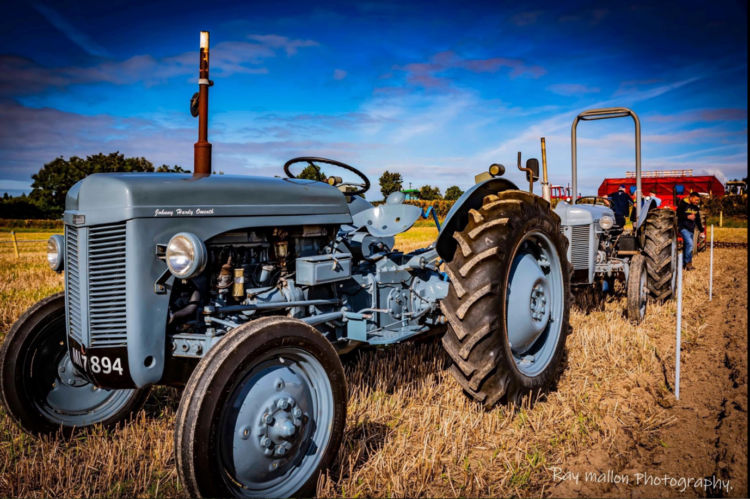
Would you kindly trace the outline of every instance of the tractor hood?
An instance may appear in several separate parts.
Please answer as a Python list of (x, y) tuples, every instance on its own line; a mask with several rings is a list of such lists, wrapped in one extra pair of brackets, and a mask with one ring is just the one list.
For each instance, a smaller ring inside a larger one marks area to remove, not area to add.
[(340, 215), (341, 223), (351, 223), (351, 217), (345, 196), (337, 189), (324, 183), (310, 180), (228, 175), (214, 175), (198, 178), (185, 174), (159, 173), (103, 173), (90, 175), (73, 186), (67, 194), (64, 218), (65, 223), (79, 225), (93, 225), (117, 222), (139, 218), (164, 218), (274, 216)]
[(554, 210), (560, 217), (562, 225), (585, 225), (597, 222), (605, 215), (609, 216), (614, 220), (614, 211), (604, 206), (587, 204), (580, 204), (572, 205), (562, 200)]

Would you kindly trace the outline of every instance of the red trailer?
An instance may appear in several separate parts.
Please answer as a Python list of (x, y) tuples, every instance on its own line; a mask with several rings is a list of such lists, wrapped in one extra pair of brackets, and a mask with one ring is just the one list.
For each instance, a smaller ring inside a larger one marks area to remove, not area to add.
[[(649, 191), (653, 191), (662, 200), (662, 207), (676, 207), (682, 199), (691, 192), (696, 192), (717, 197), (723, 197), (725, 192), (723, 184), (714, 176), (692, 176), (692, 170), (671, 170), (667, 171), (642, 171), (642, 195), (648, 195)], [(599, 197), (605, 197), (617, 191), (620, 185), (625, 185), (628, 192), (635, 198), (636, 181), (634, 172), (626, 172), (626, 178), (605, 179), (599, 188), (598, 193)]]

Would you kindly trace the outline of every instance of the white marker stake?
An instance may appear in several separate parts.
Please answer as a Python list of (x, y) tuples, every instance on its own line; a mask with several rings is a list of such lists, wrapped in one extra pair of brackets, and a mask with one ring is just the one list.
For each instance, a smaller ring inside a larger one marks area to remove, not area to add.
[(677, 286), (677, 323), (676, 330), (676, 363), (675, 386), (675, 395), (677, 400), (679, 400), (680, 359), (681, 343), (681, 326), (682, 304), (682, 278), (683, 256), (682, 252), (678, 253)]
[(713, 272), (713, 258), (714, 236), (714, 227), (712, 224), (711, 229), (710, 254), (710, 272), (709, 295), (709, 301), (712, 301), (712, 294)]

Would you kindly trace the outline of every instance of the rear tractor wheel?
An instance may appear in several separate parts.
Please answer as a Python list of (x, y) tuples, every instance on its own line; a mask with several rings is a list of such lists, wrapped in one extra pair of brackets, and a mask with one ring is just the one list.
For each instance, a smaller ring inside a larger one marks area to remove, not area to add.
[[(698, 229), (696, 223), (696, 228), (694, 231), (694, 246), (693, 255), (694, 257), (697, 253), (705, 251), (707, 247), (707, 240), (705, 237), (701, 237), (702, 233)], [(702, 226), (706, 232), (706, 218), (705, 214), (702, 209), (699, 214)]]
[(444, 347), (454, 361), (451, 373), (466, 392), (489, 408), (505, 397), (506, 402), (520, 405), (525, 396), (531, 396), (532, 400), (551, 386), (559, 377), (566, 338), (570, 332), (569, 315), (571, 304), (570, 279), (571, 267), (566, 258), (567, 240), (560, 232), (560, 220), (545, 200), (522, 191), (513, 190), (487, 196), (479, 210), (471, 210), (468, 223), (462, 232), (455, 232), (454, 237), (458, 243), (454, 258), (446, 266), (452, 285), (448, 297), (440, 304), (450, 324), (443, 340)]
[(668, 208), (650, 211), (643, 225), (644, 235), (643, 255), (646, 261), (647, 279), (648, 290), (653, 298), (659, 301), (663, 301), (674, 296), (675, 290), (677, 267), (677, 236), (676, 213)]

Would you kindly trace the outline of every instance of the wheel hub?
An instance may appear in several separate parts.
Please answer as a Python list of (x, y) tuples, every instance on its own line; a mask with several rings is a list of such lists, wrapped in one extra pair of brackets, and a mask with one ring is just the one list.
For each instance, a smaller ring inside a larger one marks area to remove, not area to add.
[(233, 431), (227, 452), (231, 452), (231, 461), (235, 467), (233, 475), (235, 481), (251, 487), (279, 480), (309, 452), (311, 432), (316, 429), (311, 417), (315, 412), (308, 378), (297, 365), (280, 356), (268, 362), (264, 368), (257, 368), (256, 374), (249, 377), (244, 389), (240, 389), (233, 410), (236, 418), (232, 424)]
[(533, 319), (538, 322), (542, 321), (546, 312), (546, 307), (547, 299), (545, 294), (544, 287), (540, 284), (536, 284), (532, 290), (530, 302), (530, 309), (532, 312)]
[(550, 296), (550, 286), (544, 269), (549, 268), (549, 262), (543, 259), (539, 259), (529, 252), (522, 252), (515, 257), (509, 276), (507, 312), (508, 338), (511, 349), (515, 354), (522, 354), (527, 351), (546, 328), (550, 319), (550, 308), (548, 301)]
[(60, 361), (58, 365), (58, 377), (63, 384), (73, 387), (79, 387), (87, 385), (88, 381), (81, 377), (73, 365), (68, 353), (66, 353)]
[[(298, 447), (301, 440), (303, 411), (292, 396), (286, 396), (274, 400), (266, 406), (258, 421), (260, 429), (257, 436), (265, 457), (273, 458), (284, 456), (292, 449)], [(244, 438), (248, 429), (242, 428)]]

